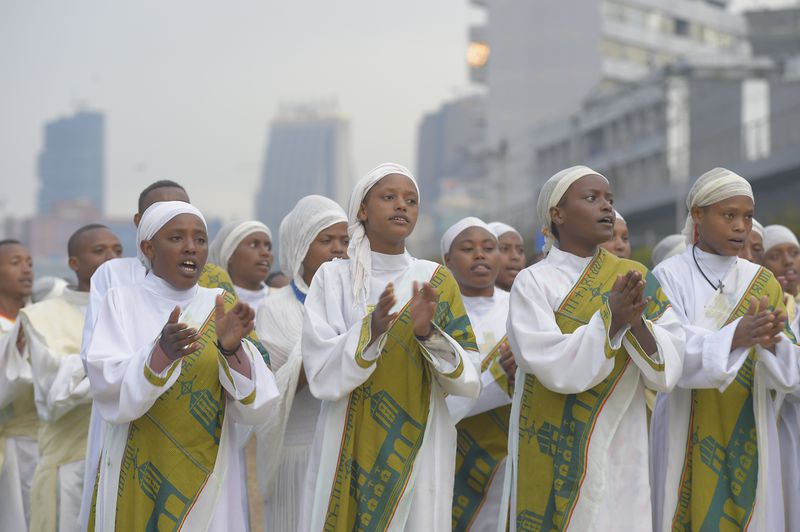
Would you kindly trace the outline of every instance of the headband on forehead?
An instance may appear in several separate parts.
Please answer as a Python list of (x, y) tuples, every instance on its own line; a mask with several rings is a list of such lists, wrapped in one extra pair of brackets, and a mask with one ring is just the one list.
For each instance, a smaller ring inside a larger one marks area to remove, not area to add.
[(711, 170), (702, 175), (692, 186), (686, 198), (687, 218), (682, 232), (688, 244), (694, 244), (696, 240), (696, 226), (691, 214), (692, 207), (704, 207), (737, 196), (745, 196), (754, 201), (752, 189), (748, 181), (737, 174), (727, 169), (718, 167)]
[(441, 239), (440, 248), (443, 262), (444, 260), (444, 256), (449, 253), (453, 243), (458, 236), (467, 229), (473, 227), (478, 227), (487, 231), (492, 238), (496, 240), (497, 237), (488, 224), (476, 217), (467, 217), (460, 220), (446, 230)]
[(539, 219), (542, 224), (542, 232), (545, 237), (545, 241), (543, 252), (547, 254), (555, 242), (555, 238), (551, 233), (550, 228), (552, 221), (550, 214), (550, 209), (557, 206), (571, 185), (583, 177), (590, 175), (597, 175), (607, 180), (603, 175), (586, 166), (579, 165), (568, 168), (561, 171), (552, 176), (543, 186), (540, 192), (537, 203), (537, 212)]
[(281, 251), (280, 256), (280, 265), (283, 272), (295, 281), (295, 284), (303, 289), (307, 288), (302, 278), (303, 269), (302, 265), (310, 247), (321, 231), (338, 223), (347, 222), (347, 217), (341, 206), (329, 198), (317, 195), (310, 195), (300, 199), (294, 207), (281, 222), (279, 230)]
[(141, 249), (141, 242), (152, 239), (158, 231), (164, 227), (171, 220), (181, 214), (191, 214), (197, 216), (202, 222), (207, 231), (207, 224), (201, 212), (195, 207), (188, 203), (180, 201), (168, 201), (166, 202), (157, 202), (148, 207), (142, 215), (137, 230), (137, 257), (144, 266), (149, 270), (151, 267), (150, 260), (146, 257)]
[(765, 236), (765, 229), (763, 225), (754, 218), (752, 220), (752, 231), (758, 234), (761, 238), (763, 240)]
[(653, 249), (651, 255), (653, 266), (657, 265), (668, 258), (681, 253), (686, 249), (686, 244), (685, 239), (682, 234), (673, 234), (665, 237), (656, 244)]
[(797, 236), (789, 228), (782, 225), (770, 225), (764, 228), (763, 244), (764, 252), (768, 252), (773, 247), (780, 245), (788, 244), (800, 247)]
[(511, 226), (502, 222), (495, 221), (488, 223), (488, 226), (498, 239), (503, 235), (510, 232), (516, 234), (520, 239), (524, 241), (524, 240), (521, 234), (518, 230)]
[(351, 195), (348, 208), (348, 231), (350, 238), (350, 242), (348, 254), (351, 260), (351, 272), (353, 279), (353, 298), (355, 303), (362, 296), (367, 300), (369, 296), (369, 279), (371, 267), (371, 250), (363, 223), (358, 220), (358, 213), (361, 205), (371, 188), (387, 175), (398, 174), (408, 177), (413, 183), (419, 198), (419, 190), (416, 180), (410, 171), (404, 166), (393, 163), (384, 163), (374, 168), (358, 181)]
[(229, 261), (239, 245), (243, 240), (254, 233), (261, 232), (266, 233), (269, 239), (272, 240), (272, 235), (270, 230), (266, 225), (259, 221), (251, 220), (253, 221), (237, 221), (231, 222), (222, 227), (209, 246), (209, 254), (208, 261), (212, 263), (216, 264), (226, 270)]

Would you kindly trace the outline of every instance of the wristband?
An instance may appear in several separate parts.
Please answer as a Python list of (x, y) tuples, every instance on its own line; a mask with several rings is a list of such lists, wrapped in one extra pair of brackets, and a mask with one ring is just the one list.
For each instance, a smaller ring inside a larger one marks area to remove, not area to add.
[(242, 363), (238, 356), (239, 346), (234, 350), (227, 350), (222, 347), (218, 338), (215, 342), (215, 346), (222, 355), (226, 357), (234, 357), (238, 363)]

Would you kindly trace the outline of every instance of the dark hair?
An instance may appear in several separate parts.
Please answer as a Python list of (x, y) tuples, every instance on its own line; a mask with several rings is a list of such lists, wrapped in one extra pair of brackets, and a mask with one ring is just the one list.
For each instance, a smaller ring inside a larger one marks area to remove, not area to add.
[(14, 239), (2, 239), (4, 240), (0, 240), (0, 247), (7, 245), (23, 245), (21, 241)]
[(177, 188), (186, 193), (185, 187), (171, 180), (158, 180), (147, 187), (140, 193), (137, 206), (139, 214), (143, 214), (144, 209), (144, 200), (149, 193), (160, 188)]
[(70, 237), (67, 244), (68, 257), (76, 256), (77, 252), (76, 248), (78, 244), (78, 241), (81, 235), (86, 232), (97, 229), (109, 229), (108, 227), (102, 224), (93, 223), (81, 227), (74, 232)]

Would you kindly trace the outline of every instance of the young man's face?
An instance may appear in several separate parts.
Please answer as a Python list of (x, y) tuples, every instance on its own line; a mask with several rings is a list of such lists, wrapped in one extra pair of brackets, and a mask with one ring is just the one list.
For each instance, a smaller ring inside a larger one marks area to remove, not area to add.
[(336, 258), (346, 258), (349, 241), (346, 222), (339, 222), (320, 231), (310, 246), (303, 261), (303, 277), (307, 284), (309, 284), (314, 275), (322, 264)]
[(512, 231), (508, 231), (498, 237), (499, 250), (500, 256), (500, 265), (496, 283), (500, 288), (509, 291), (517, 275), (525, 266), (525, 254), (522, 240), (519, 235)]
[(101, 264), (113, 258), (119, 258), (122, 254), (122, 246), (117, 236), (110, 230), (106, 228), (97, 228), (85, 231), (79, 236), (75, 255), (69, 258), (69, 266), (77, 275), (79, 289), (88, 289), (91, 277)]
[(564, 244), (575, 245), (587, 251), (611, 239), (613, 234), (615, 217), (613, 207), (613, 195), (610, 190), (609, 182), (604, 178), (594, 173), (583, 177), (574, 182), (568, 189), (561, 203), (551, 210), (551, 216), (558, 230), (560, 243), (564, 248)]
[(34, 276), (32, 263), (32, 259), (27, 249), (21, 244), (10, 243), (0, 246), (0, 293), (18, 299), (23, 299), (30, 296), (32, 292)]
[(177, 289), (182, 290), (189, 289), (197, 283), (207, 260), (208, 252), (208, 243), (206, 229), (201, 219), (192, 214), (186, 213), (177, 216), (171, 220), (160, 229), (151, 240), (141, 242), (142, 250), (151, 262), (153, 272)]
[(378, 181), (369, 191), (358, 213), (358, 219), (363, 223), (372, 248), (378, 252), (383, 246), (394, 247), (401, 245), (412, 232), (417, 221), (419, 210), (419, 198), (416, 187), (411, 179), (401, 174), (390, 174)]
[(445, 258), (445, 264), (452, 272), (463, 294), (468, 296), (491, 295), (499, 272), (500, 258), (497, 241), (493, 234), (480, 227), (469, 227), (460, 233), (454, 240)]
[(266, 279), (269, 273), (273, 260), (271, 239), (264, 231), (258, 231), (249, 235), (240, 242), (228, 262), (227, 268), (234, 284), (246, 289), (257, 290)]
[(620, 258), (629, 259), (631, 254), (631, 249), (628, 228), (625, 222), (617, 218), (615, 222), (613, 236), (610, 240), (600, 245), (603, 248)]
[(738, 256), (755, 264), (762, 265), (764, 260), (763, 239), (759, 233), (751, 230), (744, 247)]
[(780, 282), (785, 292), (796, 296), (800, 287), (800, 277), (798, 277), (798, 268), (800, 265), (800, 248), (792, 243), (786, 243), (773, 246), (765, 252), (763, 265), (771, 271)]
[(700, 248), (707, 252), (723, 256), (738, 256), (745, 246), (748, 237), (752, 229), (753, 212), (754, 208), (752, 199), (746, 196), (735, 196), (704, 207), (694, 207), (691, 214), (697, 227), (698, 235), (697, 243)]

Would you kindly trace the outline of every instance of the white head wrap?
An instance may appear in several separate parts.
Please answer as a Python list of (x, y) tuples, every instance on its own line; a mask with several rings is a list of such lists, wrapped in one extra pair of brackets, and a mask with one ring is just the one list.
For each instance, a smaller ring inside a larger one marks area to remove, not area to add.
[(307, 289), (302, 278), (303, 270), (302, 264), (311, 245), (321, 231), (338, 223), (347, 223), (347, 216), (340, 205), (327, 197), (316, 195), (309, 195), (300, 199), (292, 210), (285, 216), (280, 225), (279, 232), (281, 249), (280, 258), (281, 271), (293, 280), (302, 289)]
[(544, 254), (546, 255), (555, 242), (555, 237), (551, 234), (550, 229), (552, 221), (550, 214), (550, 209), (557, 206), (571, 185), (582, 177), (589, 175), (598, 175), (606, 179), (605, 177), (588, 167), (584, 166), (573, 166), (557, 173), (550, 178), (543, 186), (539, 194), (537, 204), (537, 212), (539, 219), (542, 224), (542, 232), (545, 237), (545, 243), (543, 249)]
[(752, 220), (752, 231), (753, 231), (760, 235), (762, 239), (763, 240), (765, 236), (765, 229), (763, 225), (754, 218)]
[(732, 171), (718, 167), (703, 174), (692, 186), (687, 196), (686, 202), (687, 210), (687, 216), (684, 228), (682, 232), (687, 244), (694, 244), (696, 227), (691, 215), (691, 209), (696, 206), (703, 207), (737, 196), (746, 196), (754, 200), (751, 186), (747, 180)]
[(384, 163), (374, 168), (358, 181), (351, 195), (348, 208), (348, 232), (351, 237), (348, 254), (351, 260), (351, 272), (353, 279), (353, 293), (354, 303), (362, 294), (365, 302), (369, 296), (369, 279), (371, 268), (371, 250), (363, 223), (358, 220), (358, 213), (361, 205), (370, 189), (383, 178), (392, 174), (399, 174), (408, 177), (413, 182), (419, 197), (419, 190), (416, 180), (408, 169), (401, 165), (393, 163)]
[(618, 220), (622, 222), (623, 224), (627, 225), (627, 223), (624, 217), (615, 209), (614, 208), (615, 217), (615, 221)]
[(221, 267), (227, 271), (228, 267), (228, 262), (238, 246), (243, 240), (253, 233), (262, 232), (266, 233), (270, 240), (272, 240), (272, 234), (269, 228), (261, 222), (257, 221), (235, 221), (227, 224), (221, 228), (209, 246), (209, 252), (208, 261)]
[(177, 216), (183, 214), (191, 214), (197, 216), (202, 222), (207, 230), (207, 224), (202, 214), (197, 208), (190, 204), (182, 201), (167, 201), (165, 202), (157, 202), (148, 207), (142, 215), (137, 230), (137, 257), (144, 266), (149, 270), (151, 266), (149, 259), (145, 256), (141, 248), (141, 243), (152, 239), (158, 231), (171, 220)]
[(675, 255), (682, 253), (686, 248), (686, 242), (684, 236), (681, 234), (673, 234), (665, 237), (656, 244), (653, 249), (651, 255), (653, 266), (655, 266), (667, 259)]
[(520, 232), (513, 227), (509, 225), (502, 222), (494, 221), (496, 222), (490, 222), (488, 226), (498, 239), (503, 235), (509, 232), (516, 234), (520, 239), (520, 240), (524, 240)]
[(68, 286), (68, 282), (62, 278), (48, 276), (40, 278), (36, 278), (33, 284), (31, 299), (32, 303), (36, 303), (60, 296)]
[(460, 220), (446, 230), (442, 237), (440, 246), (442, 258), (444, 262), (444, 256), (449, 253), (451, 247), (455, 239), (465, 230), (472, 227), (478, 227), (487, 231), (493, 239), (497, 240), (497, 235), (491, 230), (490, 226), (480, 219), (476, 217), (467, 217)]
[(769, 251), (773, 247), (784, 244), (792, 244), (800, 248), (797, 237), (789, 228), (781, 225), (770, 225), (764, 228), (764, 232), (763, 245), (765, 253)]

